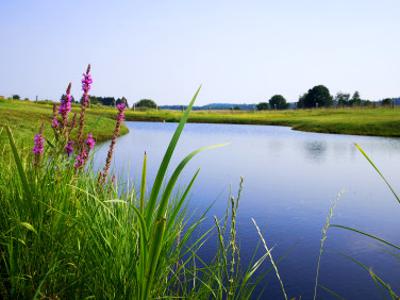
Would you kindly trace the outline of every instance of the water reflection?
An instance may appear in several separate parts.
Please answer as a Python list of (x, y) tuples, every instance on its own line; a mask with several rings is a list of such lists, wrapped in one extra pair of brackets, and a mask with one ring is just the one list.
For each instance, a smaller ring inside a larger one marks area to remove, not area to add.
[(316, 140), (312, 141), (305, 141), (304, 143), (304, 147), (306, 155), (307, 158), (318, 163), (324, 160), (327, 149), (327, 143), (324, 141), (319, 140)]

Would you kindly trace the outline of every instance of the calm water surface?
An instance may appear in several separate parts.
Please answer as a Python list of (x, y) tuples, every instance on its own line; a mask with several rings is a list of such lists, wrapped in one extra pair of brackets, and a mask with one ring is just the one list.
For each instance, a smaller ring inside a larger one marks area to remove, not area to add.
[[(372, 158), (396, 189), (400, 191), (399, 171), (400, 161), (400, 139), (297, 132), (285, 127), (265, 126), (198, 124), (188, 124), (183, 133), (172, 163), (173, 167), (189, 152), (202, 146), (230, 142), (228, 146), (202, 153), (193, 160), (184, 172), (181, 185), (187, 183), (197, 168), (201, 167), (200, 175), (192, 191), (189, 206), (199, 213), (214, 203), (204, 227), (211, 225), (213, 215), (223, 217), (230, 189), (237, 191), (240, 176), (244, 177), (244, 188), (238, 214), (238, 231), (242, 257), (245, 263), (251, 256), (259, 240), (250, 217), (256, 220), (270, 246), (274, 246), (273, 254), (277, 260), (281, 257), (279, 268), (289, 296), (302, 296), (302, 300), (312, 298), (315, 273), (321, 233), (331, 202), (341, 190), (345, 191), (337, 205), (333, 223), (351, 226), (385, 238), (394, 243), (400, 243), (400, 206), (375, 172), (353, 145), (358, 142)], [(380, 299), (380, 293), (366, 272), (345, 256), (350, 256), (372, 267), (374, 271), (390, 282), (393, 288), (400, 290), (400, 270), (397, 259), (383, 246), (370, 240), (340, 229), (330, 228), (326, 245), (326, 251), (322, 257), (320, 283), (347, 299)], [(177, 125), (169, 123), (126, 122), (131, 132), (118, 140), (114, 164), (116, 172), (123, 178), (130, 178), (138, 183), (144, 150), (148, 153), (149, 181), (153, 179), (169, 141)], [(266, 299), (282, 299), (277, 279), (271, 275), (266, 278)], [(106, 142), (98, 147), (95, 162), (98, 167), (103, 164), (108, 146)], [(208, 259), (214, 252), (217, 244), (210, 242), (200, 255)], [(330, 295), (320, 289), (319, 294), (321, 299), (331, 299)], [(265, 269), (271, 267), (266, 263)]]

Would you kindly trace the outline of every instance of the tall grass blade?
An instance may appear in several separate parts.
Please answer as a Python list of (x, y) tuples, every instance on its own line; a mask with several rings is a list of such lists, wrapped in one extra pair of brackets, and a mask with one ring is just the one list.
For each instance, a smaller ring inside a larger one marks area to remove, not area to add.
[(373, 235), (356, 229), (351, 227), (336, 224), (332, 224), (331, 227), (334, 227), (343, 229), (355, 232), (356, 233), (363, 235), (376, 240), (382, 243), (392, 247), (398, 250), (400, 250), (400, 246), (394, 244), (383, 239)]
[(358, 260), (352, 257), (345, 255), (344, 256), (349, 259), (353, 262), (361, 267), (368, 272), (371, 278), (374, 282), (378, 284), (386, 290), (390, 295), (393, 300), (397, 300), (400, 299), (400, 298), (389, 285), (370, 268)]
[(158, 263), (159, 258), (163, 245), (163, 238), (165, 230), (166, 220), (167, 219), (163, 218), (156, 221), (154, 233), (151, 247), (149, 253), (149, 259), (147, 267), (148, 271), (146, 278), (146, 287), (144, 295), (144, 300), (149, 298), (153, 283), (155, 280), (154, 276)]
[(371, 165), (383, 180), (390, 190), (398, 202), (400, 203), (400, 198), (397, 194), (393, 188), (381, 172), (371, 159), (369, 157), (363, 149), (357, 144), (355, 144), (356, 148), (358, 149)]
[(225, 144), (222, 144), (218, 145), (206, 146), (198, 149), (192, 152), (183, 159), (176, 168), (173, 173), (162, 196), (158, 210), (157, 217), (157, 219), (163, 217), (167, 207), (169, 198), (170, 198), (171, 194), (176, 183), (181, 173), (187, 164), (194, 156), (203, 151), (208, 150), (214, 149), (220, 147), (225, 146)]
[(149, 224), (151, 219), (153, 210), (156, 204), (157, 200), (168, 166), (181, 134), (189, 116), (189, 114), (198, 95), (200, 91), (201, 85), (194, 95), (188, 106), (186, 110), (182, 116), (178, 126), (170, 142), (163, 159), (157, 173), (150, 196), (148, 204), (148, 207), (146, 219), (147, 224)]
[(319, 277), (320, 265), (322, 256), (324, 249), (324, 245), (327, 238), (327, 234), (329, 229), (331, 225), (331, 220), (333, 217), (335, 208), (339, 199), (341, 198), (342, 192), (339, 192), (337, 196), (333, 202), (332, 202), (328, 215), (326, 219), (326, 222), (322, 230), (322, 236), (320, 242), (320, 248), (317, 262), (316, 279), (315, 277), (314, 294), (313, 299), (316, 300), (317, 296), (317, 289), (319, 285), (318, 283)]
[(194, 183), (200, 171), (200, 169), (198, 169), (192, 178), (185, 190), (179, 201), (172, 211), (170, 217), (168, 218), (172, 221), (167, 223), (167, 231), (169, 230), (173, 223), (172, 223), (176, 218), (182, 206)]
[(140, 191), (140, 212), (143, 213), (144, 213), (144, 202), (146, 190), (146, 186), (147, 160), (147, 155), (145, 151), (144, 156), (142, 170), (141, 186)]
[(337, 293), (325, 286), (321, 285), (319, 285), (319, 287), (328, 293), (335, 298), (341, 300), (345, 300), (345, 298), (344, 298)]
[(258, 234), (270, 259), (270, 260), (275, 272), (275, 274), (280, 284), (283, 295), (285, 300), (288, 300), (288, 297), (284, 287), (284, 285), (279, 273), (277, 266), (272, 256), (271, 251), (268, 247), (264, 238), (259, 227), (253, 217), (251, 219), (253, 223), (256, 228)]
[(24, 170), (23, 165), (16, 146), (15, 141), (10, 128), (7, 125), (6, 130), (9, 140), (14, 158), (17, 168), (23, 187), (24, 192), (30, 203), (31, 204), (33, 203), (31, 190)]

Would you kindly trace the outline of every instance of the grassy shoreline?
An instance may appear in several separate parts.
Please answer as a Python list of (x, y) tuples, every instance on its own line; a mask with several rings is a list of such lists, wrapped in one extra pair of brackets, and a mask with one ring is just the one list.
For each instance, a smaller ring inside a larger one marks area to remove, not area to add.
[[(33, 142), (32, 139), (33, 135), (37, 133), (42, 123), (45, 124), (45, 136), (49, 136), (52, 130), (50, 126), (52, 115), (52, 106), (48, 104), (38, 104), (26, 101), (18, 101), (4, 100), (0, 102), (0, 126), (5, 125), (10, 126), (18, 143), (20, 143), (25, 146), (31, 146)], [(115, 124), (115, 117), (116, 111), (114, 109), (110, 111), (109, 115), (103, 115), (88, 113), (86, 120), (87, 130), (86, 128), (85, 133), (91, 132), (98, 143), (99, 142), (109, 140), (112, 136)], [(0, 135), (0, 145), (7, 144), (5, 132)], [(127, 127), (123, 125), (121, 128), (121, 135), (128, 133)], [(74, 106), (71, 112), (76, 112), (79, 116), (80, 106)]]
[[(400, 137), (400, 109), (396, 108), (333, 108), (329, 109), (290, 110), (282, 111), (258, 111), (254, 112), (236, 111), (192, 111), (187, 122), (191, 123), (237, 124), (289, 126), (294, 130), (309, 132), (374, 136), (395, 137)], [(183, 112), (164, 110), (133, 111), (131, 110), (126, 112), (126, 121), (173, 122), (179, 122)], [(114, 110), (106, 108), (93, 108), (90, 113), (97, 114), (104, 114), (111, 115)]]
[[(392, 137), (400, 137), (400, 109), (396, 108), (342, 108), (336, 109), (329, 109), (294, 110), (278, 111), (258, 111), (254, 112), (242, 111), (192, 111), (187, 122), (192, 123), (237, 124), (262, 125), (288, 126), (295, 130), (311, 132)], [(39, 127), (40, 120), (50, 121), (51, 111), (51, 104), (37, 104), (30, 102), (3, 100), (0, 104), (0, 111), (1, 123), (15, 124), (19, 117), (25, 125), (18, 124), (24, 131), (31, 129), (33, 124), (25, 124), (28, 120), (23, 118), (27, 117), (37, 124), (35, 128)], [(106, 107), (93, 107), (88, 110), (89, 119), (88, 124), (89, 128), (93, 128), (94, 134), (99, 142), (109, 139), (112, 133), (113, 121), (115, 117), (115, 109)], [(126, 112), (126, 121), (174, 122), (179, 122), (182, 116), (182, 112), (166, 110), (130, 111)], [(124, 127), (121, 134), (125, 134), (129, 131)], [(79, 107), (74, 107), (72, 111), (78, 111)]]
[[(329, 109), (307, 110), (285, 111), (251, 112), (215, 112), (193, 111), (190, 116), (188, 121), (192, 123), (216, 123), (239, 124), (288, 126), (295, 130), (310, 132), (361, 135), (377, 136), (396, 137), (400, 137), (400, 110), (391, 108), (367, 109), (354, 108), (352, 109)], [(181, 116), (181, 112), (165, 111), (131, 112), (126, 113), (126, 120), (133, 121), (153, 121), (178, 122)]]
[[(191, 108), (198, 94), (198, 90), (172, 136), (153, 183), (147, 184), (147, 154), (144, 154), (140, 186), (134, 186), (129, 181), (121, 184), (109, 170), (115, 143), (124, 114), (124, 107), (118, 107), (118, 114), (104, 169), (99, 174), (93, 167), (92, 160), (81, 162), (82, 153), (89, 153), (91, 148), (87, 141), (77, 140), (75, 149), (83, 149), (78, 152), (66, 153), (64, 132), (71, 132), (75, 128), (66, 122), (55, 133), (53, 145), (44, 145), (44, 136), (40, 133), (35, 136), (34, 152), (19, 148), (9, 127), (4, 128), (13, 155), (2, 156), (0, 163), (0, 269), (0, 299), (7, 299), (236, 299), (253, 299), (256, 286), (265, 276), (256, 272), (267, 259), (273, 260), (271, 253), (255, 254), (248, 266), (241, 265), (236, 232), (236, 213), (242, 188), (241, 179), (237, 196), (230, 195), (230, 207), (221, 218), (214, 217), (215, 225), (204, 231), (199, 228), (205, 217), (192, 219), (187, 216), (186, 202), (200, 169), (198, 169), (182, 191), (177, 191), (177, 183), (187, 164), (200, 152), (222, 146), (218, 145), (200, 148), (190, 153), (175, 167), (171, 177), (167, 172)], [(200, 257), (199, 250), (213, 234), (218, 247), (212, 259), (206, 260)]]

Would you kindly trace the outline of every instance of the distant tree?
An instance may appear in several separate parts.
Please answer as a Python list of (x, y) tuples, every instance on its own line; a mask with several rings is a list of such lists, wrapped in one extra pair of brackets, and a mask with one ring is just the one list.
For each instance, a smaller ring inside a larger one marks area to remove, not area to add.
[(12, 94), (12, 99), (15, 100), (20, 100), (20, 96), (18, 94), (14, 94), (13, 96)]
[(116, 102), (115, 98), (113, 97), (100, 97), (99, 102), (100, 102), (104, 105), (109, 106), (115, 106)]
[(116, 101), (116, 105), (121, 104), (119, 103), (124, 103), (127, 109), (128, 107), (129, 109), (129, 104), (127, 99), (124, 97), (120, 98), (119, 97)]
[(272, 109), (279, 109), (277, 110), (287, 109), (288, 107), (288, 105), (285, 98), (281, 95), (273, 95), (269, 101), (269, 107)]
[(233, 110), (241, 110), (241, 108), (237, 105), (233, 107)]
[(298, 101), (297, 104), (297, 108), (304, 108), (305, 106), (304, 107), (305, 98), (307, 95), (307, 93), (304, 94), (300, 96)]
[(351, 94), (339, 92), (336, 95), (334, 100), (337, 104), (339, 106), (344, 107), (342, 106), (347, 106), (349, 105), (350, 95)]
[(29, 101), (29, 98), (24, 98), (24, 101)]
[(136, 109), (137, 108), (149, 108), (153, 109), (157, 108), (157, 104), (152, 100), (150, 99), (143, 99), (139, 101), (135, 104)]
[(388, 98), (382, 100), (382, 105), (385, 106), (391, 106), (393, 103), (392, 99)]
[(298, 106), (300, 108), (327, 107), (332, 106), (333, 102), (333, 99), (329, 91), (326, 87), (322, 85), (317, 85), (319, 86), (315, 86), (311, 89), (299, 99)]
[(361, 105), (364, 106), (372, 106), (373, 105), (372, 101), (368, 100), (361, 100)]
[(350, 101), (349, 102), (351, 106), (360, 106), (362, 101), (360, 97), (360, 95), (358, 91), (355, 91)]
[(266, 102), (262, 102), (256, 105), (257, 110), (268, 110), (269, 108), (269, 104)]

